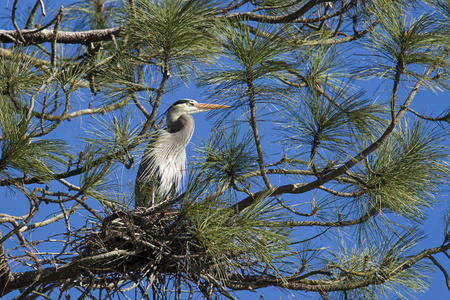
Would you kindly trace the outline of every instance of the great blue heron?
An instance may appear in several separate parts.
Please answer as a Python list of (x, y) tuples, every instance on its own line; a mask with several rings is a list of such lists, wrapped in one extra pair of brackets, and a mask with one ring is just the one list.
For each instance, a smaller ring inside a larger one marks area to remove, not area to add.
[(214, 109), (228, 108), (224, 105), (197, 103), (197, 101), (190, 99), (183, 99), (177, 101), (171, 105), (167, 112), (166, 121), (167, 128), (158, 131), (155, 137), (148, 145), (141, 160), (136, 179), (135, 186), (135, 203), (136, 207), (148, 207), (166, 199), (172, 191), (176, 191), (180, 184), (185, 165), (186, 157), (186, 153), (185, 149), (193, 134), (195, 124), (192, 114)]

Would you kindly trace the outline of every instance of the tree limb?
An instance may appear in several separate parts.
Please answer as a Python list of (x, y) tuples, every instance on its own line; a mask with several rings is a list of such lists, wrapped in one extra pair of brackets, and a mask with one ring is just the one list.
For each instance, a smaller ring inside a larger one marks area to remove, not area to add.
[(450, 243), (442, 246), (424, 250), (418, 254), (411, 256), (403, 262), (398, 265), (393, 267), (389, 270), (384, 270), (384, 272), (376, 272), (371, 276), (360, 278), (353, 276), (351, 281), (346, 282), (336, 281), (330, 281), (293, 278), (286, 281), (281, 280), (277, 277), (268, 275), (247, 275), (241, 274), (231, 276), (226, 283), (229, 288), (236, 290), (253, 290), (266, 287), (275, 286), (293, 290), (311, 291), (320, 292), (318, 291), (326, 292), (352, 290), (371, 285), (379, 285), (384, 283), (394, 276), (409, 268), (422, 259), (431, 255), (444, 252), (450, 249)]
[(231, 20), (240, 19), (246, 19), (262, 23), (269, 23), (273, 24), (278, 23), (286, 23), (294, 21), (306, 13), (316, 5), (325, 2), (329, 2), (326, 0), (312, 0), (306, 3), (306, 4), (296, 11), (290, 14), (279, 16), (270, 16), (262, 15), (251, 12), (233, 13), (226, 17)]
[[(61, 44), (84, 44), (103, 41), (109, 41), (113, 39), (113, 36), (118, 37), (123, 33), (123, 27), (114, 27), (114, 28), (95, 30), (73, 32), (67, 31), (57, 31), (56, 36), (57, 41)], [(24, 42), (29, 45), (43, 44), (41, 43), (51, 42), (55, 39), (55, 30), (43, 30), (37, 32), (34, 30), (22, 30), (18, 31), (14, 30), (0, 30), (0, 42), (5, 43), (16, 43), (20, 38), (20, 34), (23, 38)]]

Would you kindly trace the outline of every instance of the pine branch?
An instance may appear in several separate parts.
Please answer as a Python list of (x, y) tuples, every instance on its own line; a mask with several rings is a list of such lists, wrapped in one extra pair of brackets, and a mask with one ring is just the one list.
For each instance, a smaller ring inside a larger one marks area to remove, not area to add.
[[(342, 165), (331, 172), (312, 182), (305, 184), (291, 184), (278, 187), (269, 195), (276, 196), (286, 193), (298, 194), (307, 192), (317, 188), (323, 184), (326, 183), (343, 174), (356, 165), (362, 160), (377, 149), (386, 142), (393, 132), (396, 126), (407, 112), (409, 107), (422, 85), (429, 77), (437, 66), (430, 67), (416, 83), (400, 108), (395, 117), (387, 127), (380, 137), (372, 144)], [(258, 197), (259, 194), (267, 193), (267, 189), (266, 191), (259, 192), (242, 200), (234, 205), (233, 208), (235, 211), (239, 212), (251, 205)], [(442, 58), (447, 54), (445, 50), (441, 55)]]
[[(384, 285), (389, 279), (402, 272), (413, 267), (417, 263), (423, 259), (433, 254), (442, 253), (450, 249), (450, 243), (439, 247), (427, 249), (407, 259), (403, 262), (388, 269), (381, 270), (377, 272), (370, 271), (361, 278), (355, 276), (351, 276), (351, 280), (345, 281), (346, 275), (343, 276), (344, 282), (340, 280), (315, 280), (305, 279), (304, 276), (296, 278), (291, 278), (286, 281), (280, 281), (276, 276), (262, 275), (244, 275), (242, 274), (230, 276), (226, 283), (229, 288), (236, 290), (254, 290), (265, 287), (276, 286), (293, 290), (306, 291), (320, 291), (324, 292), (341, 291), (348, 291), (372, 285)], [(309, 274), (313, 275), (314, 273)]]

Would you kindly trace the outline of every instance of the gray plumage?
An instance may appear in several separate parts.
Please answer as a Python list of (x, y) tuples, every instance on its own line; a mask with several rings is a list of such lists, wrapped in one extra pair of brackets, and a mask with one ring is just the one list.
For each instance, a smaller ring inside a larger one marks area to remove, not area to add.
[(138, 171), (135, 184), (135, 205), (138, 207), (148, 207), (165, 200), (176, 192), (180, 185), (185, 166), (186, 158), (186, 151), (185, 149), (193, 134), (195, 125), (193, 117), (189, 115), (191, 114), (213, 109), (225, 108), (229, 106), (210, 104), (202, 104), (190, 99), (183, 99), (174, 103), (169, 109), (167, 113), (166, 128), (158, 131), (154, 139), (151, 140), (144, 153)]

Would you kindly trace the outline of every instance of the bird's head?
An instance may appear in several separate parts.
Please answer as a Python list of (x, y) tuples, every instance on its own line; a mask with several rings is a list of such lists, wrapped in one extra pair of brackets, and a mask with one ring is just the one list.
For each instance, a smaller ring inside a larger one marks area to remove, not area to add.
[(185, 115), (189, 115), (197, 113), (215, 109), (227, 108), (230, 106), (223, 105), (203, 103), (198, 103), (197, 101), (190, 99), (182, 99), (177, 101), (171, 105), (167, 112), (167, 123), (168, 125), (176, 121), (180, 116)]
[(179, 115), (186, 114), (193, 114), (206, 111), (216, 109), (227, 108), (230, 106), (216, 104), (200, 103), (192, 99), (181, 99), (172, 104), (168, 111), (168, 115), (173, 114)]
[[(198, 103), (197, 101), (190, 99), (182, 99), (177, 101), (171, 105), (167, 112), (167, 117), (166, 121), (167, 127), (173, 130), (177, 131), (181, 128), (172, 128), (172, 125), (176, 123), (179, 118), (184, 115), (189, 115), (197, 113), (215, 109), (227, 108), (230, 106), (223, 105), (202, 103)], [(192, 117), (189, 118), (192, 119)]]

